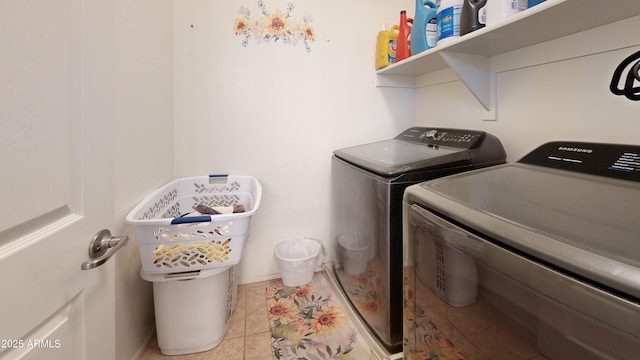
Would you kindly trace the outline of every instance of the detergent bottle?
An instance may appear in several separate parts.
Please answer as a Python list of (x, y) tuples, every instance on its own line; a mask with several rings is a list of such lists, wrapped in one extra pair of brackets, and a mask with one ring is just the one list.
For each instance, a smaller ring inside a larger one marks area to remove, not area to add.
[(416, 0), (416, 7), (411, 34), (410, 36), (411, 44), (410, 49), (413, 56), (421, 52), (436, 46), (437, 40), (437, 16), (436, 12), (437, 8), (433, 2), (428, 0)]
[(528, 0), (527, 8), (530, 8), (545, 1), (546, 0)]
[(406, 11), (402, 10), (400, 14), (400, 25), (399, 23), (400, 30), (398, 36), (397, 46), (396, 53), (396, 62), (403, 60), (411, 56), (410, 48), (409, 43), (409, 37), (412, 30), (413, 19), (406, 17)]
[(441, 0), (440, 6), (438, 7), (437, 14), (438, 40), (438, 45), (456, 39), (460, 37), (460, 18), (464, 0)]
[(386, 30), (386, 25), (383, 25), (377, 36), (376, 51), (376, 58), (375, 69), (378, 70), (390, 65), (396, 61), (396, 52), (399, 29), (399, 25), (394, 25), (390, 30)]
[(528, 4), (528, 0), (491, 0), (487, 2), (485, 8), (486, 22), (486, 26), (490, 26), (504, 18), (511, 16), (519, 12), (527, 9)]

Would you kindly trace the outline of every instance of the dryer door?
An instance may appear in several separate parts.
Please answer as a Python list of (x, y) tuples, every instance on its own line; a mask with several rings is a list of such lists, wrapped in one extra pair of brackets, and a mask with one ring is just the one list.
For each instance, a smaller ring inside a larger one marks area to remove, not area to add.
[(543, 355), (552, 359), (580, 358), (585, 359), (603, 358), (603, 354), (614, 359), (632, 359), (640, 350), (640, 332), (636, 325), (640, 322), (640, 307), (595, 288), (502, 246), (493, 239), (481, 237), (418, 205), (405, 203), (403, 213), (405, 228), (404, 284), (405, 309), (404, 354), (415, 354), (414, 358), (434, 357), (507, 359), (532, 358)]

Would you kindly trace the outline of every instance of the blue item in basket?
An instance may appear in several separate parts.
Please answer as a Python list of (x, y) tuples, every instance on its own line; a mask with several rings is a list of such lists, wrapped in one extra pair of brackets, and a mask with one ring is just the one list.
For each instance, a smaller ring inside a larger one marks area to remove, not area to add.
[(171, 225), (176, 224), (195, 223), (204, 222), (209, 222), (212, 220), (210, 215), (204, 215), (200, 216), (187, 216), (175, 218), (171, 221)]

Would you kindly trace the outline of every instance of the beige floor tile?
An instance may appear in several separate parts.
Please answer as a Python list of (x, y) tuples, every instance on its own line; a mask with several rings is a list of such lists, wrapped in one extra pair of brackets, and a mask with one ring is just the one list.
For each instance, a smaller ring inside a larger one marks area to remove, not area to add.
[(264, 305), (266, 302), (265, 295), (266, 291), (266, 287), (267, 281), (264, 281), (256, 283), (242, 285), (246, 287), (245, 288), (246, 302), (248, 306)]
[(229, 338), (240, 337), (245, 335), (246, 308), (245, 304), (238, 304), (234, 310), (232, 314), (230, 323), (227, 331), (225, 335), (225, 339)]
[(245, 360), (272, 360), (271, 345), (271, 332), (264, 332), (262, 333), (256, 334), (245, 337)]
[(265, 332), (270, 330), (269, 326), (267, 310), (266, 309), (266, 304), (262, 308), (258, 307), (251, 309), (247, 308), (247, 311), (245, 323), (245, 334), (246, 336), (260, 333)]
[(195, 358), (192, 360), (213, 360), (217, 359), (232, 360), (244, 360), (244, 353), (245, 341), (244, 337), (238, 337), (236, 338), (226, 339), (217, 347), (208, 352), (202, 353), (204, 357), (200, 358)]
[(268, 315), (265, 295), (266, 289), (266, 281), (256, 283), (248, 284), (246, 288), (246, 313), (245, 318), (246, 330), (245, 335), (251, 335), (269, 331)]

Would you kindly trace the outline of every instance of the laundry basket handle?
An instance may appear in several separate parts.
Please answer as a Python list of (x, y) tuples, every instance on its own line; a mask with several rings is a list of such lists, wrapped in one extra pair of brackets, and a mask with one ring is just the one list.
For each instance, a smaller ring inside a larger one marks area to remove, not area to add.
[(171, 222), (172, 225), (181, 224), (195, 223), (210, 222), (212, 221), (211, 216), (207, 215), (202, 215), (204, 216), (189, 216), (174, 218)]
[(227, 182), (228, 180), (229, 174), (210, 174), (208, 175), (209, 179), (209, 183), (212, 184), (218, 183), (218, 184), (222, 183), (223, 184)]

